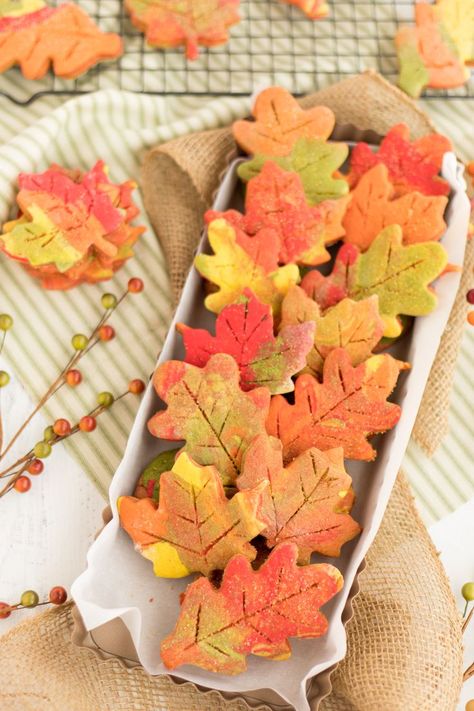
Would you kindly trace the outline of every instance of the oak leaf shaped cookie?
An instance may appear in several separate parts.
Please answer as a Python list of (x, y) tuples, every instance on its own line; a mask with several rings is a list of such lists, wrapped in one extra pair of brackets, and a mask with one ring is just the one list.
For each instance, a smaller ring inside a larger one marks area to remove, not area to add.
[(184, 46), (187, 59), (194, 60), (199, 56), (199, 45), (210, 47), (226, 43), (228, 39), (228, 28), (240, 20), (238, 12), (240, 0), (125, 0), (125, 5), (131, 16), (132, 23), (145, 33), (148, 44), (155, 47), (168, 48)]
[(350, 357), (352, 365), (358, 365), (372, 355), (372, 351), (382, 338), (384, 325), (379, 313), (377, 295), (372, 296), (358, 302), (345, 298), (320, 316), (318, 304), (310, 298), (301, 287), (294, 286), (283, 300), (280, 328), (297, 323), (303, 315), (311, 316), (316, 325), (313, 345), (306, 357), (306, 367), (303, 371), (319, 376), (323, 371), (324, 361), (333, 350), (340, 347), (344, 348)]
[(311, 447), (316, 447), (322, 451), (343, 446), (345, 458), (371, 461), (377, 454), (366, 438), (371, 435), (389, 430), (398, 422), (401, 412), (400, 406), (386, 401), (395, 387), (400, 370), (405, 369), (406, 365), (385, 354), (373, 356), (356, 367), (352, 366), (349, 354), (342, 348), (331, 351), (324, 363), (322, 384), (308, 373), (297, 377), (295, 388), (295, 402), (291, 405), (281, 394), (272, 398), (267, 424), (267, 432), (282, 441), (284, 462), (288, 463)]
[(185, 361), (199, 367), (205, 366), (211, 356), (217, 353), (227, 353), (233, 357), (240, 369), (240, 386), (245, 392), (261, 385), (267, 387), (272, 394), (290, 392), (295, 388), (291, 377), (303, 368), (306, 362), (306, 356), (313, 343), (314, 323), (310, 321), (302, 324), (290, 325), (282, 329), (276, 338), (273, 332), (273, 319), (270, 307), (260, 302), (249, 290), (245, 290), (243, 297), (238, 302), (223, 309), (216, 320), (216, 336), (211, 335), (206, 329), (194, 329), (183, 324), (177, 324), (177, 329), (182, 335), (186, 352)]
[(355, 499), (350, 476), (345, 472), (342, 447), (323, 452), (315, 448), (308, 449), (293, 460), (284, 468), (282, 457), (282, 443), (273, 437), (258, 436), (246, 452), (242, 473), (237, 482), (240, 491), (253, 490), (256, 486), (264, 484), (258, 517), (266, 524), (262, 534), (267, 540), (267, 545), (272, 548), (279, 543), (292, 542), (298, 546), (298, 564), (308, 564), (313, 552), (331, 556), (339, 556), (342, 545), (356, 536), (361, 530), (358, 524), (349, 514)]
[(351, 199), (345, 213), (343, 223), (345, 232), (344, 241), (355, 245), (365, 252), (383, 228), (396, 223), (402, 228), (404, 244), (410, 244), (438, 240), (447, 228), (443, 216), (448, 200), (446, 196), (428, 196), (416, 191), (407, 193), (396, 199), (392, 199), (394, 190), (388, 178), (388, 168), (380, 162), (362, 176), (351, 194)]
[(296, 99), (285, 89), (281, 87), (271, 87), (258, 94), (252, 111), (255, 121), (242, 120), (236, 121), (233, 125), (233, 134), (236, 141), (247, 154), (263, 154), (269, 156), (284, 156), (288, 155), (299, 138), (315, 138), (326, 140), (332, 132), (335, 122), (334, 114), (330, 109), (324, 106), (319, 106), (309, 109), (302, 109)]
[(242, 554), (249, 560), (254, 560), (257, 550), (248, 542), (260, 533), (266, 524), (256, 515), (261, 503), (261, 495), (267, 484), (263, 482), (236, 494), (228, 501), (219, 474), (214, 466), (199, 466), (184, 452), (177, 459), (171, 471), (162, 473), (160, 480), (160, 493), (158, 506), (149, 498), (120, 497), (118, 504), (121, 526), (125, 529), (144, 557), (152, 561), (155, 575), (159, 577), (184, 577), (195, 571), (209, 576), (214, 570), (223, 569), (233, 555)]
[(201, 275), (219, 287), (219, 290), (208, 295), (205, 300), (205, 306), (211, 311), (218, 313), (226, 306), (236, 301), (243, 293), (246, 288), (250, 289), (262, 303), (271, 305), (275, 313), (279, 311), (281, 300), (291, 286), (299, 282), (300, 278), (298, 267), (294, 264), (288, 264), (269, 273), (261, 263), (255, 262), (252, 258), (237, 242), (236, 233), (232, 226), (221, 218), (210, 223), (208, 229), (208, 240), (214, 252), (214, 255), (200, 254), (196, 256), (194, 264)]
[(430, 134), (414, 141), (409, 140), (409, 127), (402, 123), (392, 127), (380, 144), (378, 151), (374, 152), (367, 143), (359, 142), (352, 151), (350, 161), (350, 172), (348, 176), (349, 183), (353, 187), (368, 170), (379, 163), (385, 164), (389, 173), (389, 178), (394, 186), (397, 195), (416, 190), (426, 195), (449, 195), (450, 190), (449, 183), (438, 175), (442, 165), (442, 160), (444, 153), (452, 150), (452, 144), (447, 138), (439, 134)]
[(317, 139), (299, 138), (295, 144), (290, 154), (282, 157), (274, 157), (258, 153), (249, 161), (242, 163), (238, 169), (238, 175), (245, 182), (258, 175), (269, 158), (286, 170), (298, 173), (302, 181), (307, 200), (312, 205), (327, 200), (340, 198), (348, 193), (349, 188), (346, 179), (334, 177), (335, 172), (339, 169), (346, 159), (348, 154), (348, 148), (346, 144), (340, 143), (330, 143)]
[(287, 4), (294, 5), (303, 11), (307, 17), (314, 20), (325, 17), (329, 14), (329, 5), (323, 0), (281, 0)]
[(326, 633), (329, 623), (319, 609), (342, 589), (343, 581), (340, 571), (328, 564), (297, 566), (297, 545), (286, 543), (275, 548), (260, 568), (255, 572), (245, 556), (235, 556), (226, 567), (220, 587), (216, 589), (207, 578), (200, 578), (187, 588), (175, 630), (161, 643), (161, 658), (168, 669), (173, 669), (183, 664), (192, 664), (216, 673), (237, 674), (246, 670), (246, 655), (253, 654), (274, 659), (288, 658), (291, 653), (288, 637), (319, 637)]
[(218, 354), (211, 357), (203, 369), (180, 361), (168, 361), (159, 366), (155, 372), (153, 381), (157, 394), (168, 406), (166, 410), (160, 411), (149, 420), (148, 427), (153, 436), (174, 441), (185, 440), (184, 450), (200, 465), (214, 465), (218, 470), (225, 484), (232, 483), (240, 472), (242, 457), (251, 440), (264, 429), (269, 406), (270, 394), (269, 389), (261, 387), (244, 394), (239, 385), (240, 375), (239, 366), (231, 356), (226, 354)]
[(402, 331), (398, 315), (418, 316), (426, 315), (436, 308), (437, 296), (429, 285), (441, 275), (447, 264), (447, 254), (442, 245), (436, 242), (427, 242), (404, 246), (401, 228), (396, 224), (384, 229), (373, 242), (369, 249), (364, 253), (352, 244), (343, 245), (338, 252), (332, 273), (326, 277), (314, 269), (303, 278), (302, 287), (310, 297), (317, 301), (322, 309), (333, 306), (346, 296), (357, 301), (377, 294), (379, 301), (379, 311), (384, 323), (384, 337), (398, 337)]
[(330, 257), (325, 246), (342, 238), (344, 231), (342, 223), (349, 197), (345, 197), (338, 200), (327, 200), (311, 207), (306, 199), (302, 182), (299, 174), (284, 170), (271, 160), (264, 164), (260, 174), (251, 179), (247, 185), (245, 204), (245, 216), (234, 210), (222, 212), (209, 211), (206, 216), (207, 221), (221, 217), (236, 228), (237, 241), (247, 252), (249, 241), (254, 240), (263, 243), (262, 254), (269, 255), (274, 248), (273, 238), (267, 234), (271, 229), (278, 235), (277, 260), (280, 264), (297, 263), (307, 265), (317, 265), (328, 261)]
[(55, 7), (44, 6), (29, 12), (28, 7), (37, 7), (28, 5), (25, 12), (18, 15), (8, 13), (0, 18), (0, 73), (18, 63), (25, 78), (33, 80), (43, 78), (51, 64), (55, 75), (72, 80), (77, 77), (99, 62), (118, 58), (123, 52), (122, 40), (118, 34), (102, 32), (85, 11), (75, 4), (68, 3)]

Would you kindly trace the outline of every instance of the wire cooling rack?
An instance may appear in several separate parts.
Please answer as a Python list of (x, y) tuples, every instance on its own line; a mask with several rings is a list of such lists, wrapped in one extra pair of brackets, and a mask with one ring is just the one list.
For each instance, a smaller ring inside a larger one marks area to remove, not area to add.
[[(34, 82), (23, 79), (18, 69), (14, 68), (0, 76), (0, 93), (18, 103), (25, 104), (44, 94), (79, 94), (111, 87), (150, 94), (233, 95), (247, 95), (257, 87), (270, 84), (281, 84), (297, 95), (321, 87), (368, 68), (373, 68), (395, 83), (397, 75), (397, 62), (393, 39), (399, 24), (413, 24), (413, 0), (329, 0), (330, 16), (321, 20), (311, 21), (297, 8), (276, 0), (241, 0), (241, 22), (230, 29), (231, 40), (225, 45), (207, 50), (202, 47), (199, 60), (187, 61), (180, 49), (163, 51), (148, 47), (143, 36), (130, 22), (121, 0), (78, 0), (78, 4), (93, 17), (102, 30), (120, 34), (124, 37), (125, 53), (118, 61), (102, 63), (75, 81), (59, 79), (50, 73), (44, 80)], [(465, 87), (448, 91), (426, 91), (426, 97), (474, 97), (473, 77)]]

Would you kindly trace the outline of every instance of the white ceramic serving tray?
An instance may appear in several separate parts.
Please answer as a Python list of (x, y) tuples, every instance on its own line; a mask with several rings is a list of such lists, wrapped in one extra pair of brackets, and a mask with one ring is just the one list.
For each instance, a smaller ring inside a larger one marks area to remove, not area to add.
[[(344, 573), (345, 587), (324, 609), (330, 623), (327, 636), (313, 640), (292, 640), (292, 657), (286, 661), (276, 662), (253, 656), (248, 658), (248, 671), (236, 677), (212, 674), (192, 666), (185, 666), (173, 671), (174, 678), (230, 693), (243, 693), (251, 702), (271, 701), (273, 708), (288, 708), (288, 703), (298, 711), (308, 711), (307, 688), (311, 678), (327, 670), (344, 657), (346, 650), (346, 637), (343, 620), (343, 613), (358, 571), (378, 529), (406, 449), (430, 370), (451, 310), (460, 281), (460, 273), (448, 273), (435, 284), (439, 302), (436, 311), (428, 316), (416, 318), (413, 327), (397, 344), (395, 355), (412, 363), (411, 371), (403, 373), (392, 399), (402, 405), (402, 414), (396, 428), (376, 440), (378, 455), (374, 462), (348, 462), (347, 468), (352, 477), (357, 500), (352, 514), (363, 527), (362, 535), (344, 546), (341, 558), (330, 560)], [(118, 497), (132, 493), (141, 470), (158, 452), (171, 447), (170, 442), (157, 440), (148, 433), (147, 422), (156, 411), (164, 407), (149, 383), (129, 439), (125, 454), (110, 486), (110, 500), (113, 517), (88, 552), (88, 569), (73, 583), (72, 592), (86, 628), (93, 631), (119, 618), (128, 630), (138, 659), (148, 673), (154, 675), (168, 673), (160, 659), (160, 642), (173, 628), (179, 613), (179, 596), (189, 583), (191, 578), (176, 580), (154, 578), (150, 562), (137, 554), (129, 538), (119, 526), (116, 504)], [(462, 265), (470, 210), (461, 168), (452, 152), (444, 156), (442, 175), (450, 182), (452, 192), (446, 215), (448, 228), (442, 240), (451, 264)], [(175, 331), (176, 321), (213, 331), (215, 316), (204, 309), (203, 281), (193, 267), (189, 274), (158, 363), (171, 359), (182, 359), (184, 355), (181, 338)], [(218, 210), (241, 206), (242, 201), (235, 161), (226, 175), (216, 197), (214, 208)], [(210, 252), (210, 247), (204, 234), (198, 251)]]

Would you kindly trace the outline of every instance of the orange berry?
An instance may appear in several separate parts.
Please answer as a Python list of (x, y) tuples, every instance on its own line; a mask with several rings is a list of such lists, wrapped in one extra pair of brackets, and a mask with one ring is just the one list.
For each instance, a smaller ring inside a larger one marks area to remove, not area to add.
[(467, 320), (469, 324), (474, 326), (474, 311), (470, 311), (467, 316)]
[(0, 602), (0, 619), (5, 619), (9, 617), (11, 613), (11, 607), (8, 603), (2, 602)]
[(56, 435), (60, 437), (65, 437), (66, 435), (70, 434), (71, 430), (71, 425), (67, 419), (62, 418), (55, 421), (53, 425), (53, 430)]
[(91, 416), (85, 416), (80, 419), (79, 425), (79, 430), (86, 432), (92, 432), (96, 427), (97, 423), (95, 418)]
[(142, 291), (144, 287), (144, 284), (142, 280), (138, 278), (131, 278), (128, 283), (128, 289), (129, 293), (138, 293)]
[(67, 384), (71, 387), (75, 387), (81, 383), (82, 379), (82, 375), (80, 371), (76, 369), (72, 369), (66, 372), (66, 380)]
[(100, 340), (104, 341), (108, 341), (112, 340), (115, 336), (115, 331), (113, 327), (107, 324), (100, 327), (98, 334)]
[(55, 586), (50, 590), (49, 595), (49, 601), (53, 604), (57, 605), (61, 605), (65, 603), (67, 599), (67, 592), (64, 587), (60, 586)]
[(44, 465), (42, 461), (39, 459), (34, 459), (29, 465), (27, 469), (28, 473), (31, 475), (38, 475), (42, 473), (44, 469)]
[(128, 387), (128, 391), (133, 394), (137, 395), (142, 393), (143, 392), (145, 388), (145, 384), (142, 380), (138, 379), (133, 379), (135, 380), (130, 381)]
[(26, 476), (20, 476), (17, 480), (14, 485), (15, 490), (19, 493), (26, 493), (31, 487), (31, 480)]

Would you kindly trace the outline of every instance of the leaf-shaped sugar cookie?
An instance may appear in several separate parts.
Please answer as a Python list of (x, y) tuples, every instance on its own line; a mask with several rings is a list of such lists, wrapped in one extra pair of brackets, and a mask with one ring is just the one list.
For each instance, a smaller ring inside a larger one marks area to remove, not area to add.
[(266, 524), (256, 515), (261, 503), (261, 495), (267, 483), (260, 483), (227, 499), (219, 474), (214, 466), (199, 466), (184, 452), (177, 459), (171, 471), (161, 474), (159, 503), (158, 507), (150, 498), (139, 499), (126, 496), (120, 498), (118, 504), (121, 526), (125, 529), (144, 557), (152, 561), (155, 575), (159, 577), (183, 577), (193, 572), (209, 575), (215, 570), (223, 569), (233, 555), (242, 554), (249, 560), (254, 560), (257, 550), (248, 542), (260, 533)]
[(334, 306), (326, 311), (324, 315), (319, 315), (319, 308), (316, 302), (309, 297), (301, 287), (295, 286), (290, 291), (285, 298), (282, 305), (282, 318), (280, 327), (290, 324), (298, 323), (302, 314), (310, 314), (313, 310), (313, 318), (316, 324), (313, 346), (306, 357), (307, 366), (304, 371), (319, 376), (323, 370), (324, 361), (335, 348), (344, 348), (350, 357), (352, 365), (358, 365), (372, 355), (372, 351), (379, 342), (383, 334), (383, 322), (379, 314), (378, 305), (378, 297), (374, 295), (358, 302), (345, 298)]
[(394, 186), (397, 195), (416, 190), (426, 195), (449, 195), (450, 189), (448, 182), (438, 175), (441, 168), (444, 153), (452, 150), (452, 144), (447, 138), (439, 134), (430, 134), (414, 141), (410, 141), (409, 137), (410, 133), (408, 126), (404, 124), (397, 124), (391, 128), (382, 141), (378, 150), (374, 151), (367, 143), (361, 142), (357, 143), (351, 153), (350, 162), (350, 172), (348, 176), (349, 183), (353, 187), (368, 170), (379, 163), (385, 164), (389, 173), (389, 178)]
[(202, 368), (213, 354), (226, 353), (232, 356), (240, 367), (240, 385), (243, 390), (247, 391), (259, 386), (266, 386), (272, 394), (289, 392), (295, 389), (291, 377), (303, 368), (306, 362), (306, 356), (313, 343), (314, 323), (310, 321), (302, 324), (288, 326), (282, 329), (276, 338), (273, 332), (273, 319), (270, 307), (261, 303), (250, 291), (245, 290), (243, 297), (236, 303), (223, 309), (216, 320), (216, 336), (203, 329), (194, 329), (180, 323), (176, 326), (183, 338), (186, 352), (185, 361)]
[(471, 0), (437, 0), (434, 8), (434, 12), (437, 18), (441, 21), (449, 36), (455, 44), (462, 61), (471, 65), (474, 61), (474, 6)]
[(246, 182), (260, 173), (266, 162), (270, 158), (282, 168), (286, 170), (298, 173), (302, 181), (307, 200), (312, 205), (326, 200), (339, 198), (347, 194), (349, 189), (345, 179), (333, 177), (335, 172), (339, 169), (346, 159), (348, 154), (348, 148), (346, 144), (340, 143), (329, 143), (322, 140), (300, 138), (295, 144), (290, 155), (283, 157), (273, 157), (263, 154), (258, 154), (251, 160), (239, 165), (238, 174), (241, 179)]
[(344, 241), (355, 245), (365, 252), (383, 228), (396, 223), (403, 229), (403, 244), (409, 244), (438, 240), (447, 228), (443, 216), (448, 200), (446, 196), (428, 196), (418, 192), (410, 192), (396, 199), (392, 199), (394, 190), (388, 178), (388, 168), (380, 162), (362, 176), (351, 194), (351, 199), (346, 211), (343, 222), (345, 232)]
[(258, 94), (252, 111), (255, 121), (242, 120), (236, 121), (233, 125), (233, 132), (235, 140), (244, 151), (249, 154), (261, 153), (270, 156), (284, 156), (290, 153), (296, 141), (301, 137), (327, 139), (332, 132), (335, 122), (334, 114), (330, 109), (324, 106), (319, 106), (306, 110), (302, 109), (294, 97), (285, 89), (281, 87), (271, 87)]
[(261, 534), (267, 539), (267, 545), (271, 547), (283, 542), (293, 542), (299, 547), (298, 564), (308, 564), (313, 551), (330, 556), (339, 556), (342, 545), (358, 535), (360, 528), (356, 521), (349, 514), (354, 502), (355, 496), (351, 486), (351, 479), (344, 469), (343, 450), (339, 448), (323, 452), (315, 448), (308, 449), (293, 460), (284, 468), (282, 457), (282, 444), (278, 439), (259, 435), (249, 447), (244, 458), (243, 471), (237, 482), (240, 491), (252, 490), (260, 484), (268, 485), (262, 490), (262, 500), (259, 510), (259, 516), (266, 525)]
[(275, 548), (260, 568), (255, 572), (246, 557), (236, 555), (226, 567), (220, 587), (216, 589), (207, 578), (199, 578), (186, 589), (175, 630), (161, 643), (161, 658), (168, 669), (174, 669), (183, 664), (192, 664), (216, 673), (237, 674), (246, 670), (246, 656), (253, 653), (267, 658), (280, 659), (289, 657), (291, 653), (288, 637), (319, 637), (327, 632), (328, 622), (319, 609), (342, 589), (343, 581), (340, 572), (333, 566), (324, 564), (297, 566), (297, 545), (286, 543)]
[(218, 470), (225, 484), (232, 483), (239, 474), (242, 457), (250, 441), (264, 429), (270, 398), (269, 390), (263, 387), (244, 393), (239, 387), (240, 374), (239, 367), (233, 358), (226, 354), (218, 354), (211, 357), (203, 369), (180, 361), (167, 361), (157, 368), (153, 380), (157, 394), (169, 406), (166, 410), (160, 411), (149, 420), (148, 427), (153, 436), (173, 441), (185, 440), (184, 450), (200, 465), (214, 465)]
[(329, 14), (329, 5), (323, 0), (282, 0), (284, 3), (296, 6), (304, 12), (307, 17), (314, 20), (325, 17)]
[(294, 264), (289, 264), (279, 268), (272, 272), (267, 272), (263, 266), (255, 262), (237, 242), (235, 230), (222, 218), (209, 223), (208, 236), (214, 255), (199, 254), (195, 259), (195, 266), (201, 275), (218, 286), (219, 290), (208, 295), (205, 300), (205, 306), (211, 311), (218, 313), (226, 306), (236, 301), (243, 293), (246, 288), (250, 289), (263, 303), (270, 304), (275, 312), (279, 311), (282, 298), (291, 286), (299, 282), (300, 278), (298, 267)]
[(441, 275), (447, 264), (447, 254), (442, 245), (436, 242), (427, 242), (405, 246), (402, 243), (402, 233), (398, 224), (386, 228), (380, 233), (366, 252), (362, 254), (355, 245), (345, 244), (338, 252), (332, 274), (326, 277), (315, 270), (308, 273), (302, 281), (302, 287), (324, 310), (347, 296), (357, 301), (376, 294), (379, 299), (379, 311), (384, 322), (384, 336), (395, 337), (401, 334), (401, 326), (397, 315), (419, 316), (428, 314), (436, 308), (437, 297), (429, 285)]
[(294, 458), (312, 447), (325, 450), (343, 446), (345, 458), (371, 461), (377, 454), (366, 438), (371, 435), (388, 431), (398, 422), (401, 413), (400, 406), (385, 401), (395, 387), (400, 370), (405, 369), (406, 365), (385, 354), (373, 356), (356, 367), (351, 366), (350, 355), (343, 349), (336, 349), (329, 354), (324, 364), (322, 384), (308, 373), (297, 377), (295, 388), (295, 404), (290, 404), (281, 394), (272, 398), (267, 424), (268, 434), (281, 439), (285, 464), (291, 462)]

